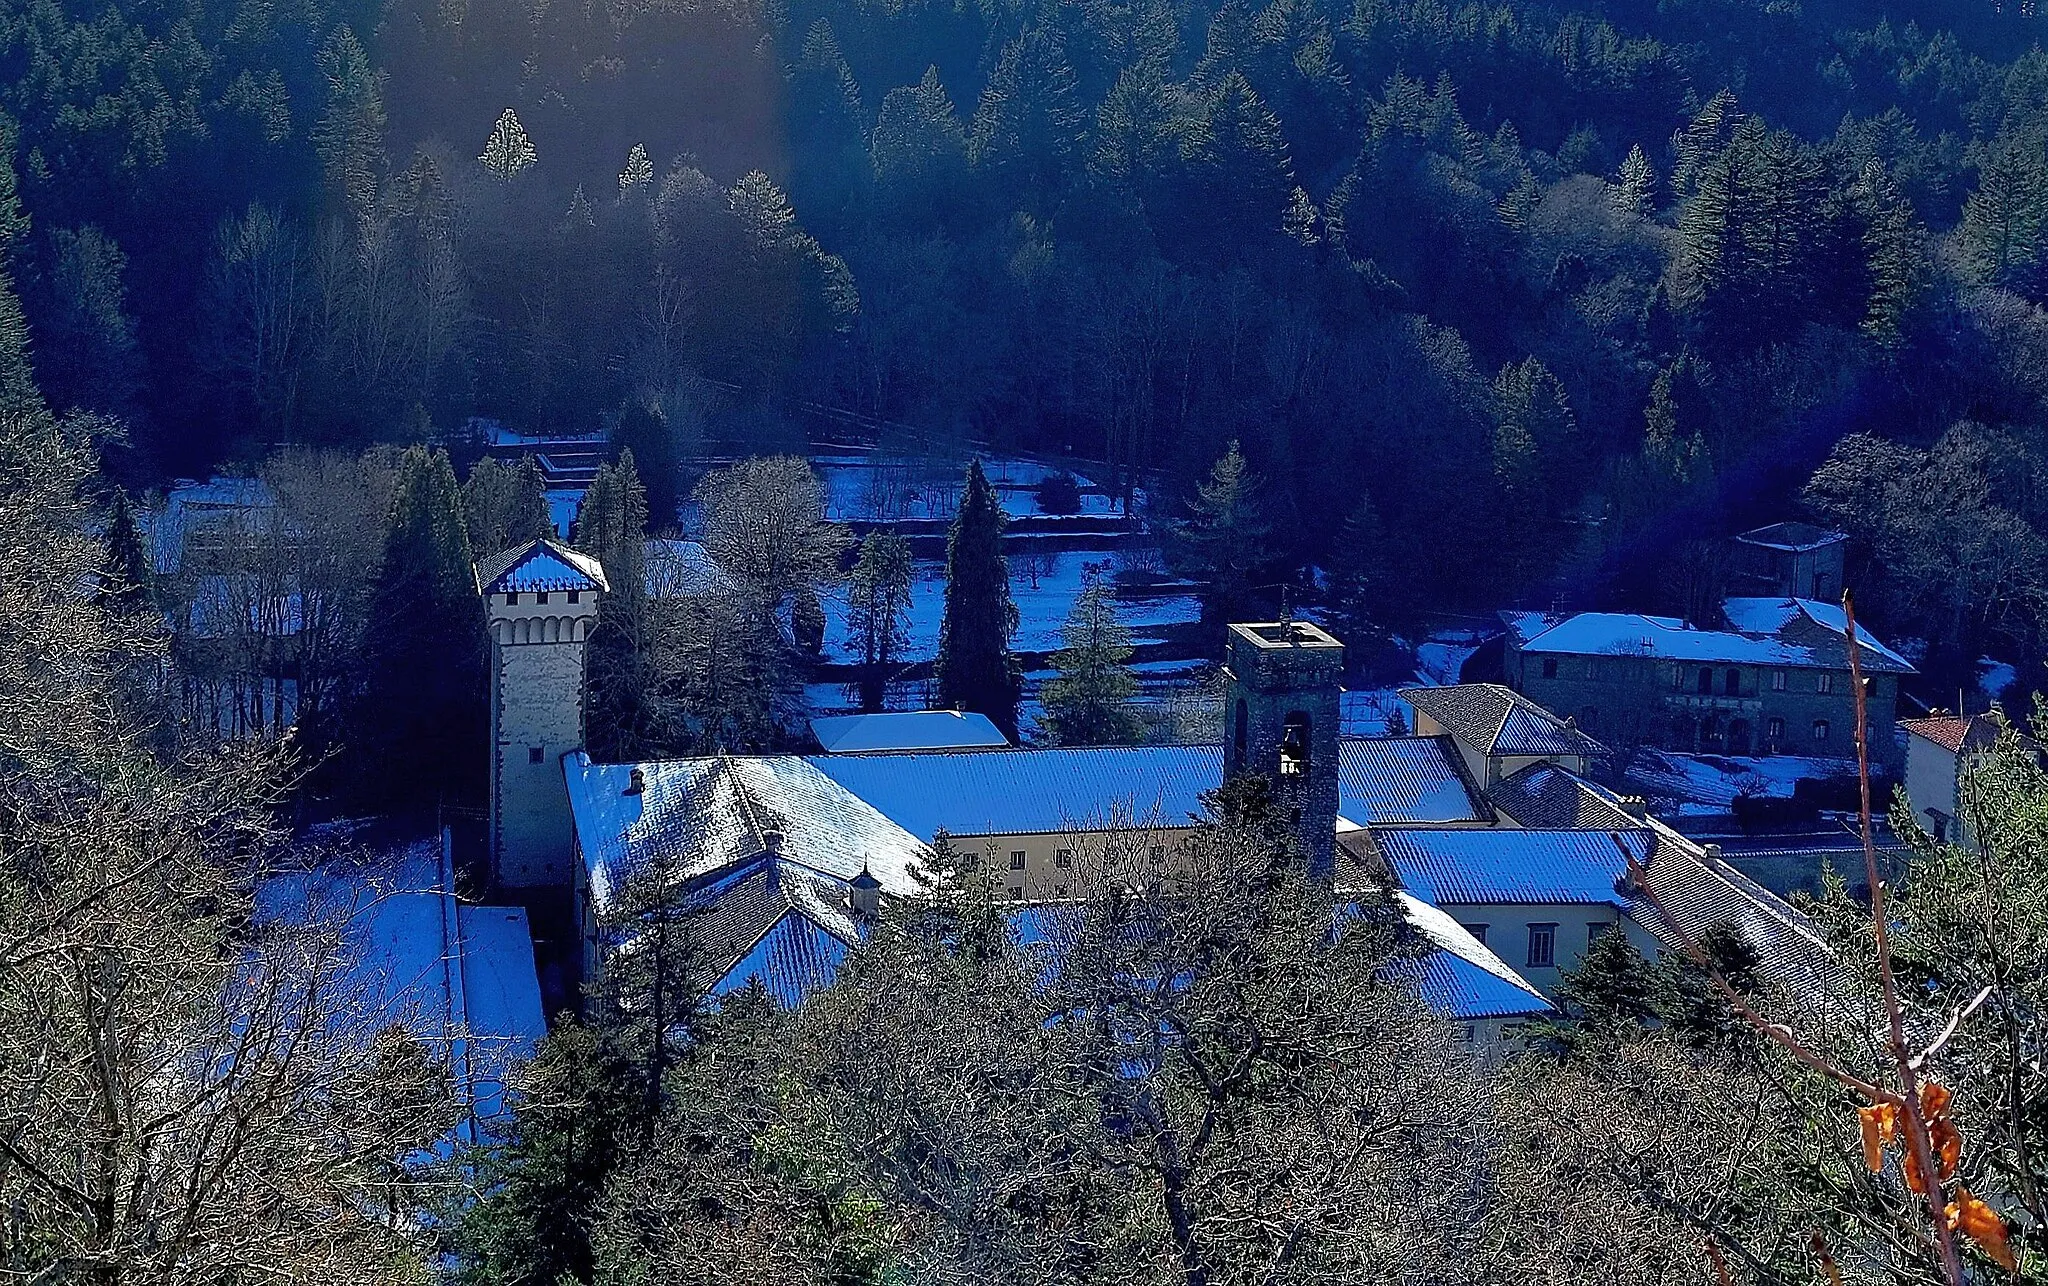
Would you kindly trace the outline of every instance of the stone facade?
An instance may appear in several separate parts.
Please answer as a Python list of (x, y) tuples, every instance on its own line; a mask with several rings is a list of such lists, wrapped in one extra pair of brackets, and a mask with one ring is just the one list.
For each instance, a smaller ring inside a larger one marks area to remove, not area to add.
[(1226, 780), (1248, 772), (1264, 774), (1274, 783), (1277, 802), (1294, 817), (1313, 871), (1330, 871), (1339, 798), (1339, 735), (1344, 646), (1325, 631), (1305, 622), (1231, 624), (1226, 653)]
[(506, 888), (570, 888), (574, 882), (574, 833), (560, 759), (583, 744), (585, 660), (588, 634), (596, 619), (599, 594), (592, 590), (485, 594), (491, 634), (491, 846), (495, 882)]
[[(1576, 722), (1581, 729), (1617, 748), (1641, 743), (1679, 751), (1741, 755), (1776, 754), (1847, 758), (1855, 756), (1855, 710), (1849, 670), (1678, 662), (1653, 657), (1524, 655), (1510, 642), (1505, 657), (1508, 684), (1537, 703)], [(1870, 685), (1871, 758), (1877, 763), (1895, 767), (1901, 756), (1893, 735), (1899, 680), (1896, 674), (1867, 675)]]

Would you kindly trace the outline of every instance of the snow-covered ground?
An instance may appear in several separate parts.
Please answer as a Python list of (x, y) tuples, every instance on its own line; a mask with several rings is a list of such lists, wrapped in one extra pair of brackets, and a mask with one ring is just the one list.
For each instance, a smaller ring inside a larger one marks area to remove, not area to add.
[(1791, 798), (1800, 779), (1854, 776), (1854, 761), (1796, 756), (1749, 757), (1683, 754), (1648, 748), (1639, 751), (1628, 773), (1651, 792), (1666, 794), (1682, 802), (1679, 812), (1726, 812), (1737, 797)]
[[(1019, 652), (1048, 652), (1061, 646), (1060, 632), (1091, 571), (1107, 575), (1113, 568), (1111, 555), (1074, 551), (1038, 556), (1035, 578), (1023, 555), (1010, 558), (1011, 590), (1021, 619), (1011, 647)], [(906, 664), (935, 657), (944, 607), (944, 566), (939, 560), (919, 561), (907, 618), (907, 641), (898, 658)], [(1119, 615), (1140, 643), (1159, 640), (1166, 628), (1199, 620), (1200, 602), (1192, 593), (1118, 601)], [(848, 664), (859, 660), (850, 632), (847, 594), (843, 588), (828, 596), (824, 604), (827, 616), (825, 660)]]
[[(1399, 698), (1400, 688), (1414, 686), (1445, 686), (1461, 682), (1460, 669), (1488, 637), (1485, 633), (1463, 629), (1440, 631), (1414, 646), (1415, 667), (1410, 681), (1383, 687), (1346, 690), (1341, 697), (1341, 732), (1348, 736), (1381, 736), (1412, 731), (1412, 713)], [(1398, 714), (1398, 726), (1389, 720)]]
[[(827, 516), (835, 522), (911, 519), (950, 520), (956, 512), (966, 467), (964, 463), (920, 458), (848, 455), (814, 457), (812, 461), (827, 489)], [(983, 468), (1012, 518), (1040, 515), (1034, 489), (1055, 469), (1037, 462), (999, 457), (983, 457)], [(1081, 477), (1080, 515), (1108, 516), (1119, 512), (1111, 497), (1086, 489), (1093, 480)]]

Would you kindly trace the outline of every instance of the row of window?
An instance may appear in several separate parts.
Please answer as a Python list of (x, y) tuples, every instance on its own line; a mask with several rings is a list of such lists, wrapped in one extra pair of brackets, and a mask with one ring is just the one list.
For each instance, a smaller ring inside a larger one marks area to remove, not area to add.
[[(535, 605), (546, 605), (550, 603), (550, 591), (535, 591), (530, 593), (530, 598)], [(522, 596), (520, 592), (508, 592), (504, 596), (506, 606), (518, 606)], [(580, 590), (563, 591), (566, 602), (570, 604), (580, 603)]]
[[(1027, 850), (1010, 850), (1008, 869), (1014, 872), (1026, 871), (1029, 858)], [(1054, 864), (1057, 869), (1071, 869), (1074, 863), (1075, 851), (1069, 847), (1055, 850)], [(1150, 862), (1157, 864), (1165, 860), (1166, 846), (1157, 844), (1150, 847), (1148, 855)], [(969, 854), (966, 858), (967, 865), (971, 867), (978, 863), (978, 855)]]
[[(1676, 666), (1672, 670), (1672, 689), (1683, 691), (1690, 685), (1699, 695), (1741, 695), (1744, 690), (1744, 671), (1738, 667), (1721, 668)], [(1824, 695), (1834, 693), (1836, 675), (1824, 671), (1814, 674), (1814, 692)], [(1774, 692), (1789, 692), (1791, 682), (1789, 672), (1784, 670), (1769, 671), (1769, 689)], [(1542, 674), (1545, 679), (1559, 679), (1562, 671), (1561, 659), (1547, 656), (1542, 661)], [(1589, 680), (1599, 679), (1598, 660), (1586, 659), (1584, 677)]]
[[(1527, 967), (1551, 968), (1556, 966), (1556, 941), (1559, 925), (1555, 923), (1533, 923), (1527, 926), (1526, 956), (1525, 963)], [(1606, 932), (1615, 927), (1610, 923), (1596, 923), (1589, 926), (1587, 944), (1589, 948)], [(1480, 944), (1486, 944), (1490, 924), (1480, 923), (1463, 926)]]

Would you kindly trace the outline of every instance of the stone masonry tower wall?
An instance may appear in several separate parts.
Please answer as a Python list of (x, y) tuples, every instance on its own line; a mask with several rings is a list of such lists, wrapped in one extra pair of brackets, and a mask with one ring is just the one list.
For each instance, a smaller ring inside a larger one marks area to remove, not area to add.
[(1338, 801), (1340, 699), (1344, 652), (1341, 642), (1315, 626), (1304, 622), (1231, 624), (1226, 655), (1225, 761), (1227, 778), (1254, 771), (1271, 779), (1279, 807), (1293, 819), (1313, 871), (1324, 876), (1331, 872)]
[[(494, 581), (482, 584), (491, 636), (490, 843), (493, 879), (507, 889), (571, 888), (574, 883), (574, 829), (562, 766), (562, 756), (583, 746), (586, 643), (597, 616), (602, 581), (565, 588), (575, 578), (559, 574), (574, 569), (560, 565), (533, 569), (522, 579), (516, 566)], [(549, 583), (549, 589), (515, 588), (524, 584)]]

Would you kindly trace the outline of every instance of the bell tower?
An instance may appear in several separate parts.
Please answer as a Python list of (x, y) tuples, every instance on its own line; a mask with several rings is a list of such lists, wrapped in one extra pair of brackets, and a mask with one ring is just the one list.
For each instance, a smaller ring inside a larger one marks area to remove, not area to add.
[(1294, 823), (1312, 872), (1325, 876), (1331, 873), (1338, 802), (1340, 698), (1345, 649), (1336, 638), (1307, 621), (1230, 624), (1226, 658), (1225, 779), (1248, 773), (1261, 773), (1272, 782), (1276, 803)]
[(569, 889), (575, 884), (573, 823), (561, 759), (584, 743), (585, 655), (601, 596), (609, 588), (598, 561), (549, 539), (532, 541), (477, 564), (476, 580), (486, 608), (491, 643), (489, 848), (493, 883), (501, 889)]

